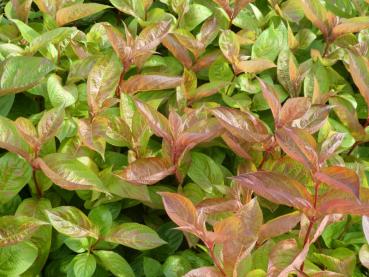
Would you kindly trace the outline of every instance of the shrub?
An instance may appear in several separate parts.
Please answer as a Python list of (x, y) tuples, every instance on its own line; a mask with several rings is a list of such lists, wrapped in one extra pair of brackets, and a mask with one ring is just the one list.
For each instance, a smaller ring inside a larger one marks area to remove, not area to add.
[(169, 277), (338, 276), (369, 276), (369, 194), (367, 174), (368, 165), (369, 87), (369, 2), (362, 0), (256, 0), (113, 0), (85, 1), (14, 0), (0, 2), (0, 37), (0, 276), (125, 276)]

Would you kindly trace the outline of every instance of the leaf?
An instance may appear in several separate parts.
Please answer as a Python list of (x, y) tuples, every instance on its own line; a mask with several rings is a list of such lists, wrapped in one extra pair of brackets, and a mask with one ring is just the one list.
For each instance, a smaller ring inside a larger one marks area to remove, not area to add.
[(363, 139), (366, 135), (364, 129), (358, 120), (355, 108), (352, 105), (348, 100), (341, 96), (336, 96), (329, 99), (330, 103), (333, 107), (333, 109), (340, 120), (349, 130), (352, 135), (355, 139), (359, 140)]
[(351, 193), (359, 199), (359, 194), (360, 184), (359, 177), (354, 170), (339, 166), (332, 166), (328, 167), (322, 169), (316, 173), (315, 173), (314, 177), (321, 182), (325, 183), (335, 188), (345, 192)]
[(256, 59), (243, 61), (243, 60), (236, 62), (236, 67), (241, 71), (247, 73), (259, 73), (268, 69), (276, 67), (276, 65), (272, 62), (269, 60), (261, 58), (259, 60), (258, 58)]
[(0, 274), (4, 276), (19, 276), (23, 273), (27, 271), (27, 269), (31, 267), (34, 261), (36, 260), (38, 251), (36, 246), (32, 243), (28, 242), (22, 242), (6, 247), (0, 247), (0, 259), (1, 261)]
[(221, 169), (219, 165), (212, 160), (211, 158), (204, 154), (197, 152), (193, 152), (191, 155), (191, 164), (188, 170), (187, 175), (198, 185), (206, 192), (210, 193), (214, 190), (214, 186), (223, 185), (224, 183), (224, 176)]
[(233, 10), (232, 18), (236, 18), (240, 11), (245, 8), (248, 4), (252, 2), (254, 0), (235, 0), (234, 11)]
[(123, 198), (135, 199), (144, 202), (149, 202), (150, 200), (149, 192), (147, 187), (143, 185), (136, 185), (125, 181), (121, 178), (110, 172), (110, 170), (105, 170), (100, 173), (100, 177), (103, 183), (105, 184), (108, 191), (113, 194), (119, 196)]
[(262, 91), (264, 97), (268, 104), (270, 108), (277, 126), (279, 126), (279, 115), (282, 107), (280, 103), (280, 100), (278, 94), (273, 86), (263, 81), (262, 79), (258, 78)]
[(195, 207), (191, 201), (187, 198), (181, 195), (176, 193), (166, 192), (159, 192), (160, 196), (162, 197), (164, 206), (167, 213), (170, 219), (174, 222), (182, 229), (188, 231), (190, 230), (195, 231), (198, 224), (198, 215)]
[(342, 35), (349, 33), (355, 33), (365, 29), (369, 28), (369, 17), (365, 16), (360, 16), (362, 17), (357, 17), (345, 19), (342, 20), (341, 23), (333, 27), (332, 34), (333, 37), (336, 38)]
[(275, 203), (295, 207), (302, 210), (309, 209), (312, 205), (312, 198), (310, 194), (303, 185), (295, 180), (283, 175), (279, 173), (273, 172), (260, 171), (258, 172), (248, 173), (237, 176), (231, 178), (238, 182), (243, 186), (253, 191), (257, 194)]
[(170, 142), (173, 140), (172, 135), (169, 124), (168, 119), (159, 112), (154, 109), (149, 105), (142, 102), (135, 100), (138, 109), (145, 118), (151, 129), (154, 133), (156, 135)]
[[(28, 268), (24, 275), (28, 275), (32, 276), (39, 273), (45, 265), (49, 255), (51, 245), (52, 235), (52, 225), (41, 225), (29, 240), (37, 247), (38, 251), (36, 260), (33, 262), (32, 266)], [(28, 216), (36, 218), (43, 221), (47, 222), (47, 217), (44, 211), (51, 208), (51, 204), (49, 199), (43, 198), (39, 199), (33, 198), (29, 198), (24, 200), (18, 207), (16, 212), (16, 216)]]
[(18, 194), (21, 189), (26, 185), (31, 178), (32, 174), (32, 169), (30, 165), (24, 159), (13, 153), (7, 153), (0, 158), (0, 193), (1, 195), (0, 200), (0, 204), (4, 204), (9, 201)]
[(304, 10), (305, 16), (322, 32), (325, 37), (327, 37), (329, 33), (329, 28), (327, 24), (328, 22), (328, 12), (319, 0), (301, 0), (302, 5)]
[(113, 228), (108, 235), (104, 237), (104, 240), (116, 243), (118, 243), (131, 248), (142, 251), (152, 249), (160, 246), (167, 243), (160, 238), (156, 232), (147, 226), (136, 223), (123, 223)]
[(54, 153), (45, 156), (41, 158), (36, 159), (36, 163), (41, 169), (47, 177), (51, 179), (54, 183), (64, 189), (71, 190), (87, 190), (106, 191), (101, 181), (98, 177), (92, 170), (82, 163), (69, 155), (65, 154), (58, 153)]
[(120, 86), (123, 92), (130, 94), (134, 94), (141, 91), (162, 90), (175, 88), (180, 85), (182, 81), (182, 77), (176, 77), (160, 75), (135, 75), (129, 79), (123, 81)]
[(225, 11), (229, 18), (232, 18), (233, 11), (232, 10), (229, 3), (229, 0), (212, 0), (216, 3)]
[(201, 277), (205, 276), (210, 277), (221, 277), (222, 275), (218, 270), (216, 267), (203, 267), (195, 269), (194, 269), (185, 274), (184, 277)]
[(39, 35), (30, 41), (30, 43), (28, 51), (31, 53), (35, 53), (40, 50), (41, 53), (44, 53), (43, 49), (49, 45), (52, 44), (58, 44), (65, 40), (69, 38), (69, 39), (72, 38), (73, 34), (76, 33), (76, 29), (67, 27), (60, 27), (62, 28), (57, 28), (46, 32)]
[(143, 3), (143, 1), (129, 0), (110, 0), (114, 7), (116, 7), (116, 8), (124, 13), (126, 13), (135, 17), (138, 17), (143, 19), (145, 14)]
[(184, 67), (189, 68), (192, 66), (192, 59), (189, 53), (186, 48), (182, 45), (174, 35), (170, 34), (169, 34), (162, 40), (162, 44), (170, 51), (170, 53), (184, 65)]
[(286, 239), (288, 240), (283, 240), (274, 246), (271, 252), (269, 257), (268, 272), (268, 276), (283, 276), (280, 274), (284, 268), (288, 267), (294, 259), (299, 253), (300, 250), (295, 240), (293, 239)]
[(28, 16), (31, 8), (32, 2), (32, 0), (11, 0), (12, 6), (14, 7), (17, 17), (18, 18), (23, 21), (26, 22), (28, 21)]
[(234, 272), (237, 267), (238, 263), (251, 253), (251, 251), (256, 243), (259, 231), (262, 224), (263, 218), (262, 212), (255, 197), (243, 207), (234, 215), (216, 223), (214, 226), (214, 231), (216, 235), (221, 241), (223, 246), (222, 249), (224, 268), (226, 272)]
[(101, 111), (104, 107), (105, 101), (113, 97), (115, 91), (118, 85), (120, 72), (121, 72), (121, 67), (118, 60), (112, 55), (111, 55), (98, 61), (93, 67), (88, 76), (87, 85), (87, 97), (88, 103), (90, 110), (94, 115)]
[(76, 276), (87, 277), (93, 276), (94, 273), (96, 269), (96, 261), (94, 257), (94, 256), (89, 253), (83, 253), (74, 257), (72, 261), (73, 265), (73, 271)]
[(0, 116), (0, 147), (12, 152), (14, 152), (25, 158), (26, 160), (30, 160), (30, 148), (20, 135), (14, 123), (10, 120), (4, 117)]
[(174, 167), (170, 165), (167, 161), (162, 158), (156, 157), (149, 158), (142, 158), (135, 161), (131, 163), (124, 169), (116, 175), (124, 180), (136, 184), (144, 184), (149, 185), (154, 184), (158, 182), (168, 176), (174, 174)]
[(58, 232), (63, 234), (67, 236), (78, 238), (87, 237), (92, 237), (98, 239), (99, 235), (96, 228), (94, 227), (92, 223), (84, 213), (75, 207), (71, 206), (60, 206), (55, 208), (46, 210), (46, 214), (51, 224)]
[(49, 98), (51, 103), (53, 107), (64, 106), (64, 107), (68, 107), (76, 103), (78, 99), (78, 94), (77, 87), (73, 86), (74, 85), (64, 87), (61, 82), (61, 78), (57, 75), (56, 74), (52, 74), (48, 77), (47, 84), (47, 89)]
[(92, 253), (96, 256), (103, 266), (103, 267), (109, 271), (115, 275), (113, 276), (124, 277), (135, 277), (135, 275), (132, 269), (128, 263), (123, 257), (116, 253), (112, 251), (100, 250), (96, 250)]
[(0, 240), (0, 248), (8, 246), (13, 245), (26, 240), (30, 238), (34, 232), (36, 232), (39, 227), (48, 223), (45, 222), (32, 217), (24, 216), (2, 216), (0, 219), (0, 231), (1, 235)]
[(227, 30), (222, 32), (219, 38), (219, 46), (223, 54), (226, 58), (231, 64), (235, 64), (238, 61), (240, 52), (240, 44), (236, 34), (230, 30)]
[(150, 51), (154, 49), (160, 44), (162, 40), (168, 33), (170, 29), (171, 25), (171, 21), (161, 21), (161, 22), (151, 25), (143, 29), (139, 35), (136, 39), (135, 48), (135, 55), (142, 55), (142, 52), (149, 51)]
[(104, 158), (106, 143), (105, 136), (106, 131), (108, 127), (108, 121), (106, 117), (100, 116), (96, 116), (92, 119), (80, 119), (78, 122), (78, 128), (79, 136), (83, 144), (92, 150), (97, 152)]
[(59, 9), (56, 14), (56, 21), (59, 27), (70, 23), (79, 19), (92, 15), (108, 8), (110, 8), (110, 6), (94, 3), (76, 3), (63, 8)]
[(260, 231), (258, 235), (258, 243), (261, 244), (265, 241), (271, 238), (273, 238), (284, 234), (291, 231), (300, 221), (301, 220), (301, 216), (300, 212), (295, 211), (295, 212), (290, 213), (274, 218), (270, 220), (266, 223), (261, 226)]
[(345, 134), (343, 133), (334, 133), (328, 137), (323, 143), (321, 147), (319, 160), (321, 163), (324, 162), (330, 158), (336, 151), (339, 147), (343, 141), (344, 137), (345, 139)]
[(65, 116), (64, 108), (62, 107), (57, 107), (45, 112), (41, 118), (38, 124), (37, 128), (39, 139), (40, 139), (40, 143), (43, 143), (49, 140), (55, 136), (59, 130), (64, 120), (64, 114)]
[(349, 52), (349, 67), (350, 73), (356, 86), (358, 87), (359, 91), (364, 98), (368, 106), (369, 106), (369, 63), (367, 59), (361, 56), (356, 55), (351, 52)]
[(0, 96), (12, 93), (17, 93), (25, 91), (35, 86), (49, 73), (55, 69), (55, 66), (48, 60), (44, 58), (38, 57), (18, 56), (16, 57), (12, 57), (5, 60), (0, 63)]
[(308, 98), (302, 97), (296, 97), (294, 98), (289, 98), (284, 104), (280, 112), (279, 121), (279, 125), (283, 126), (287, 125), (294, 120), (302, 117), (308, 110), (310, 106), (310, 101)]
[(359, 257), (361, 264), (367, 268), (369, 268), (369, 248), (368, 244), (364, 244), (360, 249), (359, 253)]
[(289, 156), (298, 161), (302, 163), (311, 170), (314, 170), (318, 168), (318, 162), (317, 145), (315, 140), (310, 134), (305, 131), (301, 129), (293, 128), (288, 128), (284, 127), (277, 130), (275, 134), (277, 141), (279, 145)]
[(313, 134), (320, 130), (323, 127), (327, 120), (331, 109), (331, 107), (326, 105), (312, 105), (303, 116), (297, 119), (296, 119), (292, 122), (292, 126), (298, 128), (303, 129), (308, 132), (308, 133)]
[(268, 132), (263, 123), (250, 113), (248, 112), (242, 112), (238, 110), (223, 107), (219, 107), (212, 110), (212, 112), (219, 121), (221, 125), (234, 135), (240, 138), (250, 142), (260, 142), (266, 140), (269, 136)]

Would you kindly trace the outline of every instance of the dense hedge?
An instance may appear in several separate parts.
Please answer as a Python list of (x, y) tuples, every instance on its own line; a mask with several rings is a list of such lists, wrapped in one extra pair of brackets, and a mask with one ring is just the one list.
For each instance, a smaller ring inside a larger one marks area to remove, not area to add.
[(369, 93), (369, 1), (364, 0), (108, 0), (13, 0), (0, 2), (0, 264), (0, 276), (70, 276), (225, 277), (296, 276), (369, 276), (369, 188), (367, 174), (369, 163), (369, 119), (368, 115)]

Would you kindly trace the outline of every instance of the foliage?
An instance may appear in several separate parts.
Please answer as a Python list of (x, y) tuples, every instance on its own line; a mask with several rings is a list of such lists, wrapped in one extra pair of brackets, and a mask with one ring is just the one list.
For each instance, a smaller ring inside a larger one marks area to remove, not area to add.
[(369, 51), (369, 0), (95, 0), (12, 0), (0, 2), (0, 276), (125, 276), (169, 277), (342, 276), (369, 276), (369, 154)]

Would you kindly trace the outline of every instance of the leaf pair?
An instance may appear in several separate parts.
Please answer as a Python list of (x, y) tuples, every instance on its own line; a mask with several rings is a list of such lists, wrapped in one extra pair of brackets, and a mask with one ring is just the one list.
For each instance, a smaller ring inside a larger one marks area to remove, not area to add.
[[(203, 240), (212, 254), (216, 243), (221, 249), (221, 254), (216, 256), (212, 256), (213, 259), (222, 259), (222, 264), (216, 262), (218, 269), (225, 274), (232, 276), (236, 276), (239, 264), (252, 250), (257, 240), (259, 231), (263, 221), (262, 212), (255, 198), (242, 207), (238, 207), (235, 213), (230, 216), (215, 223), (214, 227), (214, 232), (207, 231), (205, 225), (205, 212), (204, 207), (195, 207), (190, 200), (185, 197), (175, 193), (161, 192), (165, 209), (169, 217), (178, 225), (181, 230), (191, 233)], [(199, 276), (200, 272), (210, 272), (217, 277), (218, 271), (212, 268), (203, 268), (196, 271), (190, 272), (185, 276)]]
[(341, 19), (338, 21), (334, 14), (327, 10), (322, 3), (318, 0), (300, 0), (302, 4), (304, 11), (305, 15), (322, 33), (324, 37), (328, 42), (332, 42), (339, 37), (346, 34), (351, 33), (355, 33), (360, 31), (369, 27), (368, 17), (357, 17), (346, 19)]
[(229, 0), (212, 0), (216, 3), (224, 10), (230, 19), (231, 20), (237, 17), (237, 16), (241, 10), (245, 8), (248, 4), (252, 2), (252, 0), (236, 0), (234, 1), (234, 5), (233, 9), (230, 5), (230, 4)]
[(107, 241), (124, 245), (142, 251), (158, 247), (166, 243), (157, 234), (157, 233), (147, 226), (135, 223), (125, 223), (117, 225), (108, 230), (107, 234), (102, 237), (97, 227), (90, 218), (85, 215), (82, 211), (72, 206), (61, 206), (56, 208), (47, 210), (46, 212), (49, 220), (53, 227), (59, 232), (70, 237), (78, 238), (87, 237), (91, 237), (97, 240), (100, 239)]
[(160, 44), (163, 39), (168, 33), (171, 27), (171, 21), (162, 21), (155, 24), (150, 25), (142, 30), (139, 36), (134, 38), (127, 27), (125, 25), (125, 37), (114, 27), (108, 24), (104, 24), (104, 26), (108, 36), (108, 38), (114, 50), (120, 59), (123, 65), (123, 72), (127, 72), (131, 66), (131, 65), (135, 64), (139, 68), (141, 68), (144, 62), (153, 54), (156, 47)]
[(178, 180), (182, 181), (184, 177), (180, 171), (180, 167), (186, 153), (198, 144), (202, 142), (208, 141), (217, 136), (221, 133), (222, 129), (214, 119), (202, 119), (197, 117), (196, 112), (192, 112), (185, 116), (181, 117), (175, 112), (171, 111), (168, 119), (163, 115), (148, 105), (136, 100), (136, 104), (138, 109), (144, 117), (152, 132), (159, 137), (163, 138), (163, 144), (164, 158), (150, 158), (140, 159), (132, 163), (119, 174), (123, 179), (134, 183), (149, 184), (153, 184), (169, 175), (175, 173)]
[(192, 59), (189, 53), (190, 52), (194, 55), (195, 61), (199, 58), (201, 54), (205, 52), (207, 46), (217, 37), (219, 30), (218, 23), (217, 25), (216, 17), (211, 17), (203, 23), (199, 32), (195, 38), (190, 32), (183, 29), (177, 29), (174, 33), (170, 34), (163, 39), (163, 44), (172, 54), (176, 58), (188, 69), (190, 69), (192, 65)]

